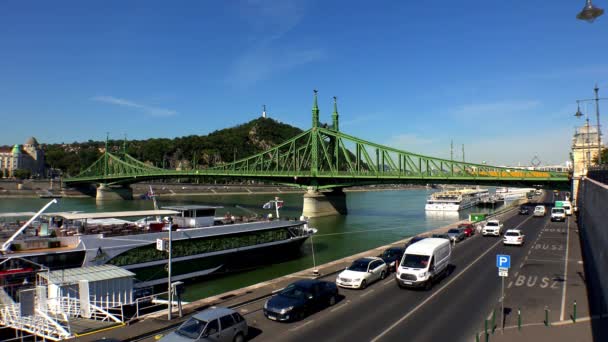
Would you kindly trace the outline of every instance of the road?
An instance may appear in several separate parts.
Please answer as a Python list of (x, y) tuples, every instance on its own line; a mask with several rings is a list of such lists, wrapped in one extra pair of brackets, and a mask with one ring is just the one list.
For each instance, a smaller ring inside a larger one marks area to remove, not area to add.
[[(315, 313), (299, 322), (281, 323), (268, 320), (262, 314), (263, 300), (236, 308), (246, 317), (252, 332), (250, 338), (255, 341), (392, 341), (397, 340), (432, 341), (475, 341), (475, 333), (483, 329), (484, 321), (498, 304), (501, 293), (501, 280), (497, 275), (496, 254), (511, 254), (511, 273), (504, 284), (514, 294), (513, 298), (540, 298), (547, 292), (526, 294), (527, 287), (515, 286), (521, 282), (520, 268), (529, 266), (532, 261), (529, 256), (543, 257), (537, 246), (550, 237), (549, 215), (541, 218), (530, 215), (515, 215), (505, 219), (505, 229), (519, 228), (525, 231), (527, 243), (522, 247), (502, 245), (502, 240), (495, 237), (483, 237), (479, 234), (465, 240), (457, 245), (452, 254), (452, 272), (429, 291), (399, 289), (392, 275), (362, 290), (339, 289), (343, 298), (334, 306)], [(556, 301), (552, 302), (556, 309), (561, 305), (561, 295)], [(545, 194), (548, 203), (553, 202), (553, 194)], [(547, 272), (557, 272), (563, 268), (563, 262), (560, 266)], [(496, 326), (500, 326), (500, 312), (497, 312)], [(543, 276), (539, 274), (538, 285), (543, 284)], [(335, 281), (335, 274), (324, 280)], [(558, 286), (561, 290), (561, 284), (548, 286)]]

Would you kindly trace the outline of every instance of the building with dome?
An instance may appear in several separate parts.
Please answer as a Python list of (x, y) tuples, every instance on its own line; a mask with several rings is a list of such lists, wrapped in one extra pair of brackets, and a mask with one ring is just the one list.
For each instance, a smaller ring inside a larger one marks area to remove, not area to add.
[(31, 171), (32, 176), (37, 177), (41, 177), (45, 175), (45, 163), (44, 152), (40, 147), (37, 141), (34, 137), (28, 138), (24, 144), (17, 144), (12, 147), (0, 147), (0, 176), (5, 178), (9, 177), (13, 177), (15, 169), (26, 169)]

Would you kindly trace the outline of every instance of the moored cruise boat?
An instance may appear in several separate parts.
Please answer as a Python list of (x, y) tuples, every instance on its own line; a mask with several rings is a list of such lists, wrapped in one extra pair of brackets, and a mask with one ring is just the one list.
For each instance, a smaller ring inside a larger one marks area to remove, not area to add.
[(425, 210), (430, 211), (457, 211), (469, 208), (476, 205), (481, 199), (488, 196), (488, 189), (455, 189), (453, 190), (449, 190), (432, 193), (427, 200), (425, 207)]
[[(237, 271), (288, 258), (299, 252), (303, 242), (317, 230), (308, 227), (307, 221), (295, 221), (277, 220), (216, 224), (215, 207), (195, 205), (166, 207), (161, 210), (146, 210), (123, 212), (83, 213), (50, 213), (41, 215), (42, 220), (35, 226), (16, 230), (10, 238), (5, 239), (2, 249), (4, 253), (0, 258), (0, 262), (11, 257), (20, 257), (45, 266), (52, 270), (109, 264), (121, 267), (135, 273), (140, 286), (158, 285), (166, 281), (167, 252), (157, 250), (157, 240), (168, 239), (169, 224), (172, 230), (172, 279), (176, 281), (218, 273)], [(128, 221), (123, 218), (149, 217), (153, 220)]]

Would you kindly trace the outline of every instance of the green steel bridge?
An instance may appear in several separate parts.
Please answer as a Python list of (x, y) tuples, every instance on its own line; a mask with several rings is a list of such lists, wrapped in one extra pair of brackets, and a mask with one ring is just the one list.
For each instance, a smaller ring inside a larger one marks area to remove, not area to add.
[(386, 183), (449, 184), (495, 185), (514, 186), (533, 186), (556, 189), (568, 189), (570, 180), (568, 173), (537, 171), (492, 166), (426, 156), (381, 145), (355, 137), (339, 131), (339, 117), (335, 97), (331, 126), (319, 123), (319, 110), (315, 91), (312, 112), (312, 128), (264, 152), (245, 158), (213, 167), (188, 170), (170, 170), (156, 167), (140, 161), (125, 153), (110, 153), (107, 147), (104, 154), (94, 163), (75, 177), (63, 180), (67, 186), (98, 184), (109, 186), (127, 185), (139, 182), (167, 179), (251, 179), (317, 190)]

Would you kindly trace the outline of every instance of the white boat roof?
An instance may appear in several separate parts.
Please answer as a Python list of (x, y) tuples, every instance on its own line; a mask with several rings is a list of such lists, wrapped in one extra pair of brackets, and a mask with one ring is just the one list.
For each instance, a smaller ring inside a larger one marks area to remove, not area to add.
[(10, 212), (8, 213), (0, 213), (0, 218), (21, 217), (31, 217), (35, 215), (37, 213), (33, 212)]
[(178, 205), (174, 206), (163, 206), (162, 208), (164, 209), (180, 211), (190, 210), (207, 209), (214, 209), (223, 208), (222, 206), (218, 206), (198, 205)]
[(438, 247), (445, 244), (449, 245), (450, 241), (446, 239), (440, 238), (426, 238), (411, 245), (406, 249), (405, 253), (408, 254), (426, 255), (430, 255), (429, 251), (432, 251)]
[(83, 267), (58, 270), (48, 272), (39, 272), (38, 275), (42, 278), (53, 284), (69, 284), (76, 283), (80, 280), (86, 280), (91, 282), (116, 279), (135, 276), (136, 275), (132, 272), (117, 266), (111, 265), (100, 265), (102, 266)]
[(58, 212), (46, 213), (41, 216), (48, 217), (60, 217), (64, 219), (72, 220), (93, 219), (115, 218), (124, 217), (154, 216), (173, 215), (179, 214), (179, 212), (174, 210), (140, 210), (136, 211), (129, 211), (107, 212), (83, 213), (62, 212)]

